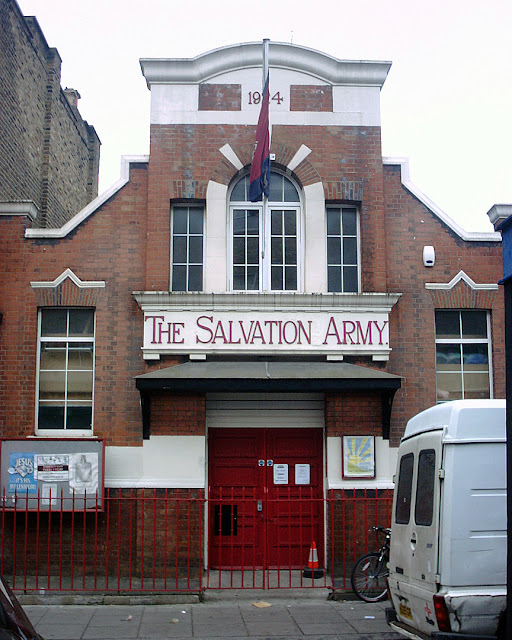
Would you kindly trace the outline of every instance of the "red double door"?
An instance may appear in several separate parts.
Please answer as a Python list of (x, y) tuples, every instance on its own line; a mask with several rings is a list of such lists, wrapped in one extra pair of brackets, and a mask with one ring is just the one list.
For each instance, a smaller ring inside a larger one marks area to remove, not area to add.
[(312, 541), (316, 542), (320, 564), (323, 558), (324, 515), (323, 494), (323, 438), (321, 429), (275, 429), (269, 428), (247, 429), (219, 428), (209, 430), (209, 563), (211, 568), (299, 568), (306, 566)]

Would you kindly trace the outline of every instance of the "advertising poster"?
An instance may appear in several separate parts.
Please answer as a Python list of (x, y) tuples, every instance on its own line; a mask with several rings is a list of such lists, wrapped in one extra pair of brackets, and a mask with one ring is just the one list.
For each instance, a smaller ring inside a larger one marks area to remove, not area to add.
[(343, 477), (350, 478), (371, 478), (375, 477), (375, 440), (374, 436), (343, 436)]
[(58, 484), (43, 484), (41, 491), (41, 506), (57, 506), (57, 496), (59, 495), (58, 488)]
[(8, 472), (9, 476), (8, 489), (8, 493), (16, 493), (20, 495), (28, 493), (30, 495), (37, 495), (37, 482), (35, 478), (35, 474), (34, 453), (11, 452), (9, 455), (9, 465)]
[(35, 476), (38, 481), (69, 481), (69, 454), (40, 454), (36, 456), (36, 469)]
[(75, 494), (86, 494), (91, 495), (96, 493), (98, 489), (98, 454), (94, 452), (88, 452), (86, 453), (80, 453), (70, 454), (70, 458), (71, 468), (69, 484), (71, 490), (74, 490)]

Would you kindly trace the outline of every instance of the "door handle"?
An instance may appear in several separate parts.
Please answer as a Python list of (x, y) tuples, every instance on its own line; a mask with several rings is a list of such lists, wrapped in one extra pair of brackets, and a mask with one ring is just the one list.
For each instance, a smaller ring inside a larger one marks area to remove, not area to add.
[(262, 512), (263, 510), (263, 502), (262, 500), (258, 500), (257, 503), (257, 510), (258, 512)]
[(414, 551), (416, 547), (417, 541), (417, 537), (416, 532), (412, 532), (411, 537), (410, 544), (411, 542), (411, 549)]

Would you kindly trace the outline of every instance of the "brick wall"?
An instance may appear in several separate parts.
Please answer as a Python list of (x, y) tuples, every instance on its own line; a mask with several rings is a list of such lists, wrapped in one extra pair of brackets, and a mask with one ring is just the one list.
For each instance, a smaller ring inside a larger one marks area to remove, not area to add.
[(3, 0), (0, 15), (0, 146), (0, 202), (32, 201), (40, 211), (37, 226), (60, 227), (97, 195), (100, 142), (93, 128), (82, 119), (77, 109), (70, 106), (60, 86), (61, 61), (57, 50), (49, 47), (35, 18), (24, 18), (15, 0)]
[(0, 569), (9, 582), (19, 589), (26, 585), (30, 589), (37, 587), (47, 590), (118, 590), (160, 590), (164, 588), (197, 589), (203, 551), (202, 544), (204, 515), (204, 492), (200, 490), (158, 489), (107, 489), (103, 511), (81, 512), (61, 512), (57, 505), (51, 514), (30, 512), (17, 514), (0, 510), (2, 525), (2, 554), (0, 560)]
[[(292, 126), (274, 125), (272, 133), (271, 152), (276, 154), (276, 163), (286, 165), (303, 143), (313, 151), (296, 169), (293, 175), (303, 187), (321, 180), (325, 186), (327, 199), (333, 201), (352, 195), (356, 199), (361, 198), (361, 242), (364, 259), (362, 263), (363, 291), (384, 291), (386, 287), (386, 235), (384, 223), (384, 196), (382, 170), (380, 129), (376, 127), (360, 127)], [(235, 176), (236, 170), (222, 159), (219, 149), (228, 142), (244, 165), (250, 166), (254, 149), (254, 126), (176, 125), (152, 125), (148, 214), (149, 221), (147, 279), (147, 290), (166, 290), (169, 286), (169, 234), (163, 235), (160, 230), (169, 228), (169, 199), (182, 197), (204, 199), (208, 182), (212, 178), (227, 185)]]
[[(25, 218), (0, 215), (0, 310), (3, 314), (0, 330), (0, 391), (2, 398), (0, 405), (0, 421), (3, 436), (34, 436), (36, 386), (37, 324), (38, 305), (48, 303), (73, 306), (94, 305), (96, 309), (96, 334), (94, 412), (94, 435), (105, 438), (107, 445), (142, 445), (140, 395), (135, 387), (134, 376), (146, 372), (141, 351), (142, 312), (133, 298), (132, 291), (144, 289), (147, 188), (147, 165), (132, 165), (129, 184), (75, 231), (63, 240), (28, 240), (24, 239)], [(56, 289), (32, 289), (30, 281), (52, 281), (69, 268), (83, 281), (105, 281), (105, 288), (82, 291), (67, 279)]]
[(308, 111), (333, 112), (333, 102), (332, 87), (328, 85), (290, 85), (290, 111)]
[(199, 100), (198, 109), (201, 111), (241, 111), (241, 85), (237, 84), (201, 84), (199, 87)]
[(325, 414), (326, 436), (359, 435), (369, 435), (382, 436), (382, 405), (380, 395), (368, 392), (362, 393), (353, 392), (349, 393), (325, 394)]
[(151, 397), (151, 435), (205, 435), (206, 429), (206, 398), (204, 394), (175, 394), (167, 392), (152, 392)]
[[(399, 166), (384, 166), (385, 184), (388, 291), (403, 293), (390, 315), (390, 342), (392, 350), (387, 371), (403, 376), (402, 387), (396, 394), (393, 406), (391, 434), (391, 444), (396, 446), (408, 420), (417, 413), (436, 403), (435, 357), (435, 324), (434, 313), (436, 308), (481, 308), (491, 312), (493, 356), (494, 398), (504, 398), (504, 310), (502, 289), (476, 293), (464, 283), (460, 283), (450, 292), (427, 291), (425, 283), (448, 283), (462, 270), (478, 284), (496, 284), (501, 270), (501, 242), (466, 242), (448, 228), (417, 199), (401, 186)], [(430, 268), (423, 267), (423, 249), (425, 245), (434, 246), (436, 254), (435, 266)]]

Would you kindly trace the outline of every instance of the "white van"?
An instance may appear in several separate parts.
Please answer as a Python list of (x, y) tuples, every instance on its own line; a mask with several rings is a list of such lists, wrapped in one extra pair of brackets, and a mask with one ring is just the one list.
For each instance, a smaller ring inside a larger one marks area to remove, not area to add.
[(507, 529), (506, 502), (506, 400), (471, 400), (450, 402), (430, 408), (409, 420), (399, 448), (393, 507), (389, 573), (389, 587), (393, 608), (387, 612), (388, 622), (395, 631), (408, 638), (494, 638), (502, 628), (506, 600)]

